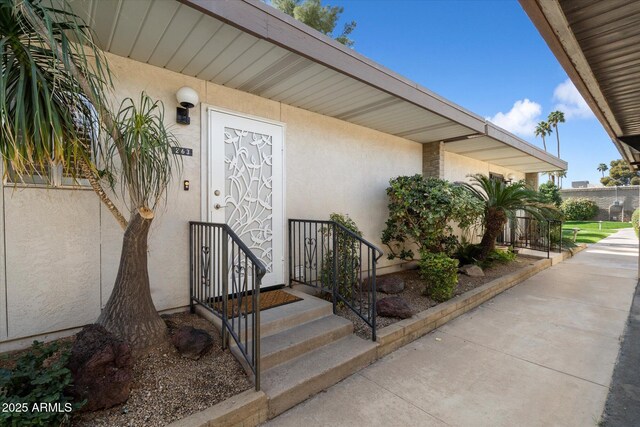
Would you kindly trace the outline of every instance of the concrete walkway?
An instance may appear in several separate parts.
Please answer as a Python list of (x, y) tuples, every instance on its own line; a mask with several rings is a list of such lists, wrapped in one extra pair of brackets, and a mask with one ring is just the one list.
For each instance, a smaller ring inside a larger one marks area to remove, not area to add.
[(418, 340), (402, 348), (269, 422), (269, 426), (547, 426), (596, 426), (602, 413), (636, 284), (638, 243), (632, 230), (623, 230), (590, 247), (573, 258), (544, 271)]

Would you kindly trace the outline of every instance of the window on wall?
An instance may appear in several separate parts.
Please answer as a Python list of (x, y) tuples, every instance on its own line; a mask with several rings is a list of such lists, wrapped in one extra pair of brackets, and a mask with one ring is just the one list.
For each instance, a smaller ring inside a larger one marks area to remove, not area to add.
[(8, 172), (7, 182), (12, 184), (28, 186), (70, 187), (90, 187), (89, 182), (77, 166), (75, 172), (69, 167), (63, 167), (63, 165), (52, 162), (47, 164), (37, 166), (25, 173), (19, 174), (10, 168)]
[[(36, 165), (25, 173), (19, 174), (9, 167), (7, 181), (13, 184), (29, 186), (66, 187), (77, 188), (90, 187), (87, 175), (83, 174), (76, 158), (72, 156), (67, 165), (60, 164), (53, 161), (40, 165)], [(98, 135), (97, 114), (91, 105), (87, 104), (94, 114), (94, 121), (84, 123), (76, 117), (76, 129), (80, 131), (80, 137), (83, 143), (87, 146), (93, 147)], [(93, 149), (92, 151), (92, 158), (94, 158)]]

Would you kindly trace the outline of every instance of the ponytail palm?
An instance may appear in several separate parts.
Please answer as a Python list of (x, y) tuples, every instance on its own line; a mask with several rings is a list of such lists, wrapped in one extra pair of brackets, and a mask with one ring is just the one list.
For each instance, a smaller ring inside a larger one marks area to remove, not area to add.
[(484, 233), (480, 244), (481, 248), (479, 259), (484, 260), (495, 248), (496, 241), (508, 220), (515, 217), (518, 211), (522, 211), (538, 219), (543, 219), (558, 216), (558, 211), (552, 206), (547, 203), (542, 195), (526, 186), (522, 181), (508, 184), (500, 180), (493, 179), (481, 174), (471, 175), (471, 184), (466, 183), (462, 184), (472, 195), (484, 204), (484, 211), (482, 217), (484, 228)]
[[(164, 107), (143, 94), (138, 105), (129, 99), (124, 101), (118, 113), (112, 113), (107, 102), (111, 81), (108, 65), (103, 54), (94, 42), (92, 33), (70, 9), (65, 0), (56, 1), (57, 8), (50, 7), (51, 2), (35, 0), (0, 0), (0, 157), (6, 170), (11, 167), (17, 174), (28, 174), (54, 164), (59, 165), (88, 179), (95, 192), (125, 231), (118, 274), (112, 293), (98, 320), (107, 329), (130, 343), (135, 350), (142, 350), (166, 336), (166, 326), (156, 311), (151, 298), (147, 262), (147, 239), (156, 206), (162, 200), (177, 163), (170, 149), (176, 142), (172, 134), (164, 127)], [(128, 206), (128, 221), (101, 187), (105, 182), (113, 191), (118, 180), (121, 185), (121, 194)]]

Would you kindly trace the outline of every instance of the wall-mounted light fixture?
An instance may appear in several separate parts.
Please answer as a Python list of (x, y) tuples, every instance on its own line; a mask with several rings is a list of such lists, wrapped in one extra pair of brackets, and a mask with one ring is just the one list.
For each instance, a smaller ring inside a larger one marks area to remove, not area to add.
[(199, 103), (199, 98), (197, 92), (193, 89), (187, 86), (183, 86), (176, 93), (176, 97), (180, 107), (177, 108), (177, 123), (186, 125), (190, 124), (189, 109), (194, 107)]
[(509, 184), (511, 184), (515, 179), (515, 175), (512, 173), (510, 173), (507, 175), (507, 179), (505, 181)]

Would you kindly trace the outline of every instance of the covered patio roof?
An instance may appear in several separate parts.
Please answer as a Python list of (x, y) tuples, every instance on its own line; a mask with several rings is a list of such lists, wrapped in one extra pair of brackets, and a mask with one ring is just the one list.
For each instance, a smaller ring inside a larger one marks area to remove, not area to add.
[(522, 6), (583, 97), (604, 127), (625, 160), (638, 170), (640, 159), (640, 8), (637, 0), (519, 0)]
[[(257, 0), (216, 1), (198, 0), (163, 1), (145, 0), (74, 0), (71, 7), (95, 30), (100, 47), (111, 53), (270, 99), (421, 143), (445, 140), (448, 151), (463, 150), (461, 141), (469, 137), (482, 136), (466, 142), (472, 146), (468, 156), (526, 172), (548, 171), (566, 169), (567, 163), (489, 123), (481, 117), (376, 63), (269, 6)], [(482, 150), (486, 142), (505, 149), (476, 154), (473, 150)]]

